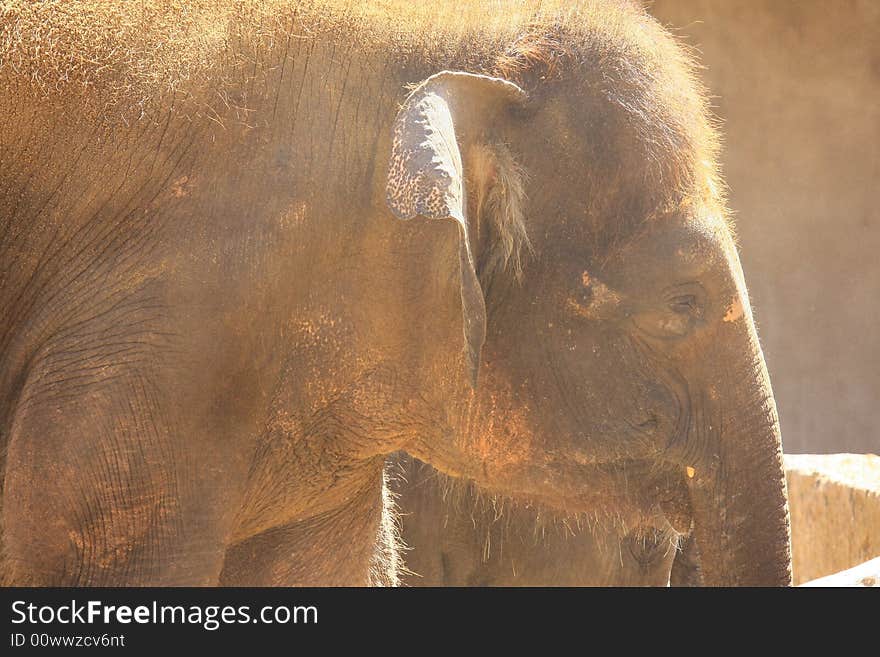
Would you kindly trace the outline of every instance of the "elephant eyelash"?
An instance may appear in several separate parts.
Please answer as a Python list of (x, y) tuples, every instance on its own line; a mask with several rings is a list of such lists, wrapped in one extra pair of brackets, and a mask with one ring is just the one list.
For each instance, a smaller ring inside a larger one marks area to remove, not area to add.
[(670, 308), (675, 311), (686, 312), (696, 307), (696, 299), (694, 295), (682, 295), (674, 298), (669, 302)]
[(702, 309), (699, 300), (696, 295), (690, 294), (685, 295), (679, 295), (672, 298), (667, 302), (669, 307), (674, 313), (681, 314), (689, 314), (699, 317), (702, 313)]

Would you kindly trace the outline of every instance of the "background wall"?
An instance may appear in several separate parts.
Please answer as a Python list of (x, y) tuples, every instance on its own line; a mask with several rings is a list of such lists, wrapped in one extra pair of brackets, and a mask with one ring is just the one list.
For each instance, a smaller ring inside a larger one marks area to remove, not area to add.
[(697, 48), (717, 116), (722, 119), (725, 142), (724, 168), (736, 221), (742, 260), (779, 409), (786, 452), (880, 452), (880, 3), (875, 0), (658, 0), (646, 3), (650, 11), (686, 43)]

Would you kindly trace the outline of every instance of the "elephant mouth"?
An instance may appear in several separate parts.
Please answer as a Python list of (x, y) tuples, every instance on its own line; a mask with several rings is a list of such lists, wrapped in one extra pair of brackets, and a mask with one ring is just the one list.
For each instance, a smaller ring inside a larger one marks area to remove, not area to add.
[[(658, 461), (623, 459), (604, 463), (580, 464), (569, 461), (557, 463), (533, 472), (533, 476), (517, 477), (519, 485), (507, 489), (513, 495), (564, 514), (583, 515), (599, 521), (603, 520), (632, 529), (640, 527), (674, 532), (680, 535), (690, 534), (693, 517), (685, 470)], [(531, 485), (521, 486), (531, 478)]]

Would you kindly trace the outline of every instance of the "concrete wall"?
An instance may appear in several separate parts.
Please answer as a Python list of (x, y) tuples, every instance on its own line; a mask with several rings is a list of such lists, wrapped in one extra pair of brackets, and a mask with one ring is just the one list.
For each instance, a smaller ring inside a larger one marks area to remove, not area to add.
[(880, 456), (847, 454), (817, 455), (788, 454), (785, 459), (791, 517), (792, 541), (792, 562), (795, 585), (839, 572), (880, 556)]
[(648, 7), (659, 20), (699, 50), (704, 79), (714, 98), (716, 113), (723, 121), (726, 147), (723, 167), (731, 190), (730, 203), (736, 214), (742, 259), (777, 400), (786, 452), (880, 452), (880, 36), (880, 1), (865, 0), (657, 0)]

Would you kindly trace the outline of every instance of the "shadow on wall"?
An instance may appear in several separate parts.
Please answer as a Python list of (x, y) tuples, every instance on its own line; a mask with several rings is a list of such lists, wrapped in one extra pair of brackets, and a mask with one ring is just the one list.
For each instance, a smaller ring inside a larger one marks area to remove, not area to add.
[(880, 452), (880, 188), (880, 4), (874, 0), (747, 0), (657, 0), (646, 4), (653, 15), (699, 52), (716, 114), (723, 120), (725, 145), (723, 163), (737, 226), (743, 264), (776, 397), (787, 452)]

